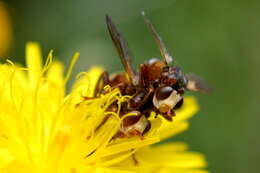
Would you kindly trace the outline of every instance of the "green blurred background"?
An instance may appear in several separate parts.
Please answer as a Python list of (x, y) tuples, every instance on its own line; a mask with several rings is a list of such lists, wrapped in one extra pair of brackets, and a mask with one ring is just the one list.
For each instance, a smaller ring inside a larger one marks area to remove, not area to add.
[(123, 70), (121, 64), (107, 32), (104, 19), (105, 13), (111, 15), (126, 38), (135, 57), (134, 61), (136, 65), (152, 57), (160, 57), (159, 52), (153, 39), (140, 16), (140, 11), (145, 10), (148, 16), (154, 24), (167, 45), (169, 51), (174, 57), (178, 65), (182, 67), (184, 71), (197, 73), (205, 78), (214, 88), (214, 92), (210, 95), (191, 93), (198, 97), (201, 108), (197, 116), (191, 119), (190, 130), (171, 140), (180, 140), (187, 141), (190, 145), (191, 150), (199, 151), (205, 154), (209, 164), (208, 168), (211, 172), (232, 173), (259, 172), (258, 165), (260, 158), (258, 127), (260, 116), (259, 92), (260, 84), (259, 76), (260, 72), (260, 1), (226, 0), (211, 1), (207, 0), (169, 0), (159, 1), (152, 0), (148, 1), (132, 0), (125, 1), (119, 0), (47, 0), (43, 1), (35, 0), (5, 0), (13, 25), (13, 43), (10, 50), (5, 57), (9, 57), (13, 60), (24, 63), (24, 49), (26, 41), (38, 41), (43, 47), (44, 57), (50, 49), (54, 49), (55, 56), (66, 64), (74, 52), (79, 51), (81, 55), (74, 71), (74, 76), (77, 72), (86, 70), (93, 65), (102, 65), (110, 72)]

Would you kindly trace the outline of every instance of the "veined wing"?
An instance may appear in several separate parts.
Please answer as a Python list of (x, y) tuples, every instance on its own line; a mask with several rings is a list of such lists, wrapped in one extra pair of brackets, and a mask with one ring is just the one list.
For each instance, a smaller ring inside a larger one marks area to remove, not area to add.
[(109, 32), (112, 40), (116, 48), (126, 72), (128, 75), (131, 83), (135, 86), (139, 84), (139, 77), (134, 69), (132, 65), (131, 58), (127, 43), (126, 42), (121, 34), (117, 29), (110, 16), (107, 15), (106, 17), (106, 21)]

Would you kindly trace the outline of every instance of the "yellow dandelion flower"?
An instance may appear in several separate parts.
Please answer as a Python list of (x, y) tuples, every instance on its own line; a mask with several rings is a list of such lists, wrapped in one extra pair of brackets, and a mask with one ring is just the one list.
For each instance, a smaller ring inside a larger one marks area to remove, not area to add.
[(5, 55), (9, 48), (11, 44), (12, 38), (12, 29), (9, 15), (6, 9), (6, 7), (3, 2), (0, 2), (0, 58), (2, 58), (4, 54)]
[[(106, 110), (112, 103), (117, 102), (119, 105), (127, 100), (128, 96), (121, 95), (119, 90), (106, 87), (107, 93), (98, 98), (84, 101), (83, 97), (92, 97), (95, 84), (102, 69), (96, 67), (85, 73), (81, 73), (75, 83), (72, 90), (67, 95), (65, 86), (71, 71), (73, 65), (79, 54), (77, 54), (73, 57), (71, 65), (66, 76), (63, 75), (63, 66), (60, 62), (53, 60), (52, 50), (49, 54), (45, 65), (42, 65), (42, 60), (39, 46), (35, 43), (28, 43), (26, 49), (26, 57), (27, 67), (24, 68), (9, 61), (5, 64), (0, 64), (0, 135), (0, 172), (17, 173), (102, 173), (152, 172), (165, 173), (169, 172), (186, 173), (202, 173), (207, 172), (202, 170), (206, 164), (204, 158), (201, 154), (187, 151), (187, 146), (182, 143), (173, 143), (151, 146), (151, 145), (180, 132), (184, 130), (188, 127), (187, 119), (195, 113), (198, 109), (198, 105), (193, 97), (187, 97), (183, 107), (177, 112), (177, 116), (173, 123), (168, 122), (161, 118), (151, 118), (152, 127), (142, 140), (138, 137), (126, 138), (113, 138), (119, 129), (122, 120), (117, 113), (111, 112), (106, 112)], [(107, 121), (103, 121), (106, 116), (110, 115)]]

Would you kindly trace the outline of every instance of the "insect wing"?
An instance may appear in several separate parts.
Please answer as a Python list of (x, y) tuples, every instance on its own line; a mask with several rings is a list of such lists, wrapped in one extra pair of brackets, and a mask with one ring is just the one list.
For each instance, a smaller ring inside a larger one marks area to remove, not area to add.
[(186, 88), (192, 91), (199, 91), (205, 93), (210, 93), (212, 92), (212, 88), (210, 87), (209, 86), (202, 78), (194, 74), (188, 74), (184, 75), (187, 77), (188, 82)]
[(109, 32), (112, 40), (117, 50), (120, 57), (122, 63), (129, 77), (131, 83), (135, 86), (139, 84), (139, 78), (136, 72), (132, 66), (131, 58), (127, 43), (126, 42), (121, 34), (117, 29), (110, 16), (107, 15), (106, 17), (106, 21)]
[(168, 65), (172, 62), (172, 58), (169, 54), (164, 43), (162, 39), (157, 32), (155, 28), (148, 18), (146, 16), (144, 11), (142, 12), (141, 13), (141, 14), (143, 17), (146, 24), (152, 33), (153, 36), (156, 41), (157, 44), (160, 50), (160, 52), (162, 56), (163, 57), (166, 64)]

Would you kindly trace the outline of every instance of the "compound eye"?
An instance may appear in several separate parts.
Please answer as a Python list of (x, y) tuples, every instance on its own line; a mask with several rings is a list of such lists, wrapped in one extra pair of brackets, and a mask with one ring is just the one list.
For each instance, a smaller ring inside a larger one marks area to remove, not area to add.
[(156, 97), (158, 100), (162, 100), (168, 98), (172, 92), (173, 90), (173, 88), (169, 86), (163, 86), (165, 87), (161, 87), (157, 88), (156, 93)]
[(166, 82), (164, 83), (170, 86), (174, 86), (175, 85), (177, 81), (176, 76), (175, 74), (168, 74), (164, 82)]

